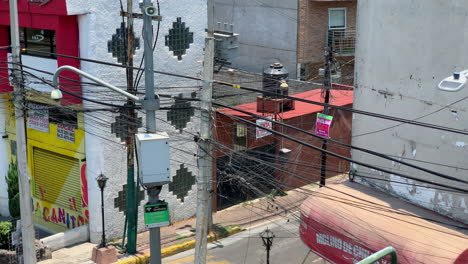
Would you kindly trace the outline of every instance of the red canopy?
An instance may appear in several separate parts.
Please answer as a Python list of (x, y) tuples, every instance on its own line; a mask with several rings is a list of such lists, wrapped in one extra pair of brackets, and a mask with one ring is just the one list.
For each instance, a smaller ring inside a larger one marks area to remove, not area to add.
[[(356, 263), (367, 256), (388, 246), (392, 246), (397, 250), (398, 258), (398, 263), (408, 264), (421, 263), (443, 263), (468, 264), (468, 236), (467, 229), (458, 228), (453, 226), (466, 227), (465, 225), (452, 221), (433, 212), (413, 205), (391, 196), (356, 183), (345, 183), (328, 185), (315, 192), (301, 205), (301, 216), (300, 237), (309, 248), (332, 263)], [(382, 263), (390, 263), (389, 259), (378, 262)]]

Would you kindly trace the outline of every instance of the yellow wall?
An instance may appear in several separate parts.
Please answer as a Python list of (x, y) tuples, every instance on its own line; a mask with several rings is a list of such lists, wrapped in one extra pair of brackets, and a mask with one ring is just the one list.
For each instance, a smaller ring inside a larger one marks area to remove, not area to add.
[[(49, 151), (79, 160), (81, 191), (81, 201), (71, 201), (68, 208), (49, 202), (43, 200), (32, 192), (31, 196), (33, 201), (34, 218), (34, 222), (55, 232), (59, 232), (89, 223), (88, 201), (86, 171), (83, 119), (83, 113), (78, 113), (78, 127), (75, 131), (75, 142), (73, 143), (57, 138), (57, 124), (49, 123), (49, 131), (48, 133), (32, 129), (27, 129), (27, 148), (29, 171), (32, 177), (31, 186), (31, 190), (34, 190), (35, 183), (34, 170), (33, 149), (38, 148)], [(10, 143), (7, 147), (11, 161), (15, 159), (11, 152), (11, 142), (16, 140), (15, 124), (14, 113), (12, 104), (9, 104), (9, 115), (7, 112), (7, 132)], [(54, 178), (54, 182), (59, 183), (57, 186), (48, 186), (51, 188), (60, 188), (60, 195), (67, 195), (67, 192), (62, 192), (63, 188), (67, 188), (67, 179)], [(80, 210), (75, 210), (74, 203), (80, 203)], [(51, 173), (50, 177), (56, 176)], [(51, 167), (55, 164), (49, 164)]]

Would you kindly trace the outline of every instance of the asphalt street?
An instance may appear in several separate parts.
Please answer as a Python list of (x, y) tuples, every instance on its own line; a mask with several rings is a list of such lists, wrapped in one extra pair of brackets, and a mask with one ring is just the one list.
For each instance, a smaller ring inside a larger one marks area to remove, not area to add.
[[(301, 240), (298, 233), (298, 222), (287, 222), (286, 219), (280, 219), (275, 221), (264, 223), (258, 226), (208, 245), (207, 263), (212, 264), (262, 264), (266, 263), (266, 251), (259, 234), (268, 227), (275, 235), (270, 254), (270, 264), (321, 264), (326, 262), (308, 250)], [(163, 259), (163, 264), (191, 264), (194, 260), (194, 250), (191, 250)]]

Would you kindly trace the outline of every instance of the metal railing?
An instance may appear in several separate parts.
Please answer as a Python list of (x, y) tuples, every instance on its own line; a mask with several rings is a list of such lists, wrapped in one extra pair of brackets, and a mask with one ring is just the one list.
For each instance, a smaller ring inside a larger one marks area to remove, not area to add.
[(371, 264), (376, 262), (384, 258), (389, 255), (391, 256), (391, 264), (398, 264), (396, 250), (392, 247), (387, 247), (371, 255), (356, 264)]
[(332, 47), (334, 51), (337, 56), (354, 56), (355, 50), (356, 34), (356, 30), (328, 30), (327, 33), (327, 44)]

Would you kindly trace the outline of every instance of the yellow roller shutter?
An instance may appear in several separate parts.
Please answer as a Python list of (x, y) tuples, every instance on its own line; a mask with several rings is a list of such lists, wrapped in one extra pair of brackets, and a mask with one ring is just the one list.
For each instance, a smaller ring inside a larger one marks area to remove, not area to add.
[(35, 147), (33, 150), (33, 167), (34, 189), (34, 196), (39, 199), (70, 209), (80, 212), (81, 210), (81, 192), (80, 169), (79, 160), (63, 155)]

